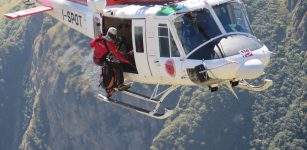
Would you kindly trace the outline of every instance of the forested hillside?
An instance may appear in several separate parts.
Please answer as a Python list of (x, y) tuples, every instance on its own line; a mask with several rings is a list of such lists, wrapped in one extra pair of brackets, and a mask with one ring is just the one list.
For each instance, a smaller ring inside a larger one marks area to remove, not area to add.
[[(151, 144), (153, 138), (159, 132), (163, 122), (153, 120), (138, 114), (97, 101), (96, 96), (99, 91), (98, 84), (99, 74), (100, 68), (94, 65), (92, 61), (92, 51), (88, 46), (90, 39), (56, 21), (56, 20), (45, 14), (35, 15), (35, 16), (11, 21), (1, 17), (0, 32), (0, 131), (0, 150), (28, 149), (52, 149), (56, 150), (77, 149), (147, 149)], [(7, 11), (11, 11), (26, 8), (19, 0), (8, 1), (4, 0), (0, 0), (0, 4), (5, 3), (4, 7)], [(147, 92), (143, 88), (143, 92)]]
[[(0, 145), (0, 149), (55, 149), (59, 150), (70, 149), (141, 149), (151, 149), (155, 150), (170, 149), (197, 149), (222, 150), (261, 149), (302, 150), (307, 149), (307, 104), (306, 83), (307, 15), (307, 0), (244, 0), (254, 32), (275, 54), (264, 78), (272, 79), (275, 83), (269, 90), (259, 93), (250, 92), (235, 89), (239, 97), (238, 101), (226, 89), (220, 88), (219, 92), (211, 93), (206, 89), (195, 87), (183, 87), (174, 94), (181, 100), (174, 116), (164, 122), (151, 119), (141, 115), (97, 101), (94, 97), (97, 93), (98, 67), (95, 67), (91, 61), (91, 50), (87, 47), (90, 39), (66, 27), (47, 15), (37, 15), (28, 18), (10, 21), (1, 16), (6, 12), (26, 8), (19, 0), (0, 0)], [(139, 91), (147, 92), (144, 87), (139, 86)], [(261, 84), (260, 79), (254, 84)]]

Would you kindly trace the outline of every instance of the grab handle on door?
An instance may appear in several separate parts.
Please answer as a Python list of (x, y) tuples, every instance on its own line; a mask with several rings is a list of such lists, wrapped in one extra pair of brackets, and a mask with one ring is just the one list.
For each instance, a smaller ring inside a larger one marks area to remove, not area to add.
[(155, 58), (154, 61), (154, 63), (159, 63), (159, 59), (157, 58)]

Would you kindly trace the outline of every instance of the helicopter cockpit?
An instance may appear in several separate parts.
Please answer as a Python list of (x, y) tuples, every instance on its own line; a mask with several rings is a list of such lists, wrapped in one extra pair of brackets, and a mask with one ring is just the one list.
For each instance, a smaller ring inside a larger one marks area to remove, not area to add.
[(245, 49), (255, 50), (260, 48), (264, 45), (252, 35), (253, 33), (249, 24), (245, 10), (243, 4), (237, 1), (230, 1), (225, 3), (213, 6), (211, 10), (203, 7), (202, 9), (181, 13), (177, 13), (173, 23), (185, 53), (188, 59), (196, 59), (207, 60), (225, 57), (230, 56), (234, 54), (238, 54), (238, 51)]
[(222, 33), (218, 27), (211, 14), (210, 14), (209, 10), (205, 9), (200, 10), (179, 15), (174, 21), (174, 23), (178, 36), (179, 37), (183, 47), (186, 54), (188, 54), (197, 47), (203, 43), (217, 36), (222, 34)]

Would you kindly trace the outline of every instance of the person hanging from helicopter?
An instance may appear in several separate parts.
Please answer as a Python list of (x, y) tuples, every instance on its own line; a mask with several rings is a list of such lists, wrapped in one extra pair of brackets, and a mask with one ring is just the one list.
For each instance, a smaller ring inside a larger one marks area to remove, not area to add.
[(112, 76), (110, 68), (107, 64), (106, 61), (107, 53), (108, 55), (109, 51), (105, 46), (105, 40), (103, 34), (102, 34), (98, 36), (90, 42), (90, 47), (93, 48), (94, 48), (93, 57), (93, 61), (96, 65), (101, 66), (101, 71), (100, 75), (99, 86), (101, 86), (107, 90), (105, 91), (109, 94), (113, 86), (114, 78), (112, 78)]
[(122, 56), (120, 52), (117, 50), (116, 45), (117, 29), (111, 26), (108, 30), (106, 35), (101, 35), (97, 37), (90, 42), (90, 47), (94, 48), (94, 53), (93, 57), (94, 63), (102, 67), (100, 78), (100, 85), (104, 87), (105, 88), (109, 98), (112, 94), (114, 92), (113, 87), (117, 87), (119, 91), (126, 90), (130, 88), (129, 86), (123, 84), (124, 80), (123, 73), (123, 68), (121, 63), (125, 63), (130, 64), (130, 63), (126, 58)]
[(113, 27), (110, 27), (108, 30), (107, 34), (105, 37), (106, 41), (108, 41), (106, 45), (107, 47), (108, 49), (109, 47), (110, 52), (107, 56), (107, 64), (111, 67), (115, 69), (115, 75), (117, 88), (121, 91), (122, 90), (126, 90), (130, 87), (129, 86), (122, 84), (124, 83), (123, 68), (122, 63), (130, 64), (129, 60), (128, 60), (124, 57), (122, 55), (118, 49), (117, 49), (116, 45), (117, 33), (117, 29)]

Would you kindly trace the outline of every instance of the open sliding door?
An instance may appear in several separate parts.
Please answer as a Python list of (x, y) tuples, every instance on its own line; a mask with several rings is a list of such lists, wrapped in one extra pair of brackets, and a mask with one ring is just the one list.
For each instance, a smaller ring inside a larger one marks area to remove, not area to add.
[(148, 62), (147, 50), (146, 39), (146, 33), (145, 26), (146, 28), (145, 20), (142, 19), (132, 20), (132, 25), (133, 43), (133, 48), (135, 59), (136, 65), (138, 72), (139, 75), (145, 77), (145, 78), (151, 76), (151, 73)]

